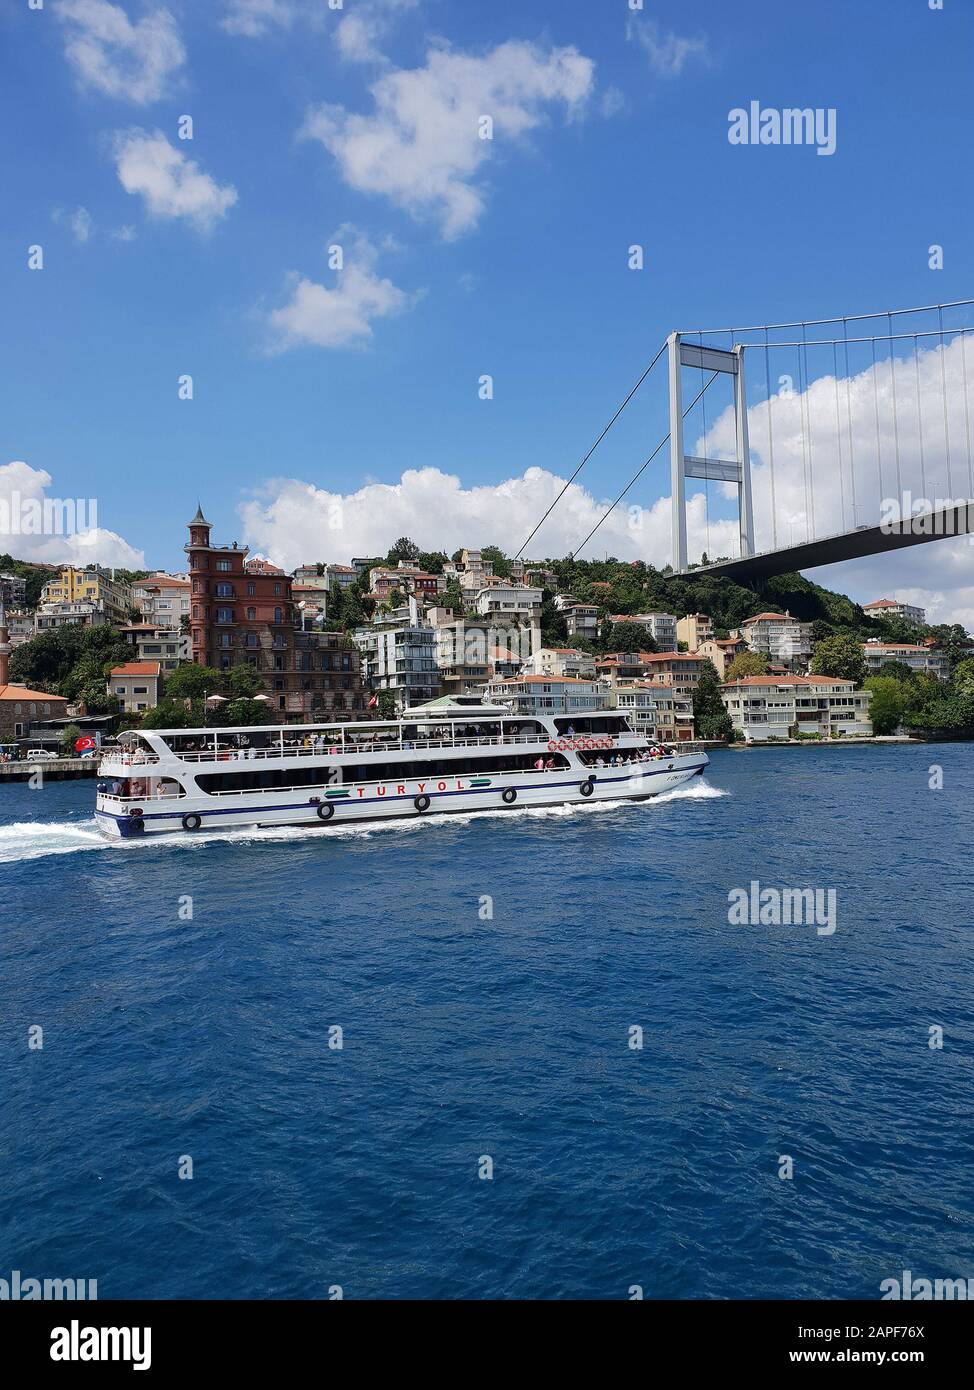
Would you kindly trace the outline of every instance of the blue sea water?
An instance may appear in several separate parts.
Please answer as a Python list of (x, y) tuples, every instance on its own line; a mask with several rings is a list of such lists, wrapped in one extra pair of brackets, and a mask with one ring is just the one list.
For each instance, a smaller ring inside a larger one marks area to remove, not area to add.
[[(359, 831), (233, 833), (104, 845), (93, 828), (93, 782), (0, 787), (0, 1105), (0, 1276), (97, 1278), (100, 1298), (323, 1297), (337, 1284), (348, 1298), (626, 1298), (633, 1284), (650, 1297), (877, 1297), (886, 1277), (974, 1277), (971, 1105), (974, 1049), (970, 812), (974, 799), (974, 745), (728, 751), (715, 756), (705, 781), (652, 803), (426, 820)], [(837, 929), (729, 924), (728, 892), (752, 883), (836, 889)], [(43, 1049), (28, 1049), (30, 1026), (43, 1027)], [(931, 1025), (943, 1026), (943, 1049), (928, 1046)], [(943, 789), (930, 789), (931, 764), (943, 767)], [(781, 1156), (794, 1159), (793, 1179), (778, 1177)], [(642, 1051), (628, 1046), (635, 1025), (645, 1030)], [(181, 1157), (192, 1158), (193, 1179), (179, 1179)], [(478, 1177), (484, 1155), (493, 1161), (493, 1179)]]

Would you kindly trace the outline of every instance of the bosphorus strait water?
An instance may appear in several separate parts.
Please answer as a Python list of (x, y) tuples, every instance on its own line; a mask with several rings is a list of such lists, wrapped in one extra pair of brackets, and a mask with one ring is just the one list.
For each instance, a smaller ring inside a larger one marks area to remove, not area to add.
[[(810, 748), (717, 753), (705, 779), (656, 802), (440, 818), (354, 830), (239, 832), (105, 845), (93, 827), (94, 782), (0, 786), (0, 900), (2, 904), (0, 1274), (97, 1279), (99, 1298), (326, 1297), (338, 1285), (346, 1298), (626, 1298), (637, 1284), (648, 1298), (876, 1298), (890, 1276), (973, 1277), (971, 1118), (974, 1041), (970, 828), (974, 791), (974, 745)], [(728, 893), (751, 884), (835, 889), (836, 928), (729, 923)]]

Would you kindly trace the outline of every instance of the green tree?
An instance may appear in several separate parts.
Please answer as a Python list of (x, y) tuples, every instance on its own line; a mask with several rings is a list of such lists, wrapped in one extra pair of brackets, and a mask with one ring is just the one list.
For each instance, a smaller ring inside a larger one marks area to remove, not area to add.
[(880, 675), (869, 677), (866, 681), (866, 688), (872, 692), (869, 708), (869, 714), (875, 735), (887, 735), (894, 733), (902, 721), (907, 702), (904, 685), (897, 677)]
[(230, 672), (226, 687), (235, 699), (250, 700), (262, 690), (263, 683), (255, 669), (248, 662), (234, 666)]
[(446, 562), (448, 558), (445, 552), (438, 551), (434, 552), (424, 552), (419, 555), (417, 561), (426, 574), (442, 574)]
[(60, 742), (62, 754), (66, 755), (70, 755), (74, 753), (75, 742), (82, 736), (82, 731), (80, 726), (72, 723), (65, 727), (61, 733), (60, 738)]
[(656, 652), (658, 646), (645, 625), (632, 622), (622, 622), (611, 625), (608, 635), (609, 644), (607, 650), (619, 652)]
[(768, 665), (768, 659), (761, 654), (748, 651), (739, 654), (728, 666), (725, 673), (725, 681), (728, 682), (753, 676), (759, 676), (767, 673)]
[(413, 562), (417, 560), (421, 553), (420, 549), (409, 537), (401, 537), (395, 543), (388, 553), (387, 560), (388, 565), (395, 566), (402, 560)]
[(377, 716), (383, 720), (390, 720), (395, 718), (396, 712), (396, 701), (394, 691), (383, 689), (377, 693)]
[(181, 662), (166, 679), (164, 691), (167, 701), (187, 699), (198, 701), (219, 690), (224, 682), (221, 673), (212, 668), (205, 667), (192, 662)]
[(712, 662), (706, 660), (700, 663), (700, 678), (693, 691), (693, 711), (697, 738), (710, 740), (731, 738), (733, 730), (733, 723), (723, 703), (718, 674)]
[(854, 682), (857, 687), (861, 686), (865, 678), (866, 666), (861, 642), (853, 634), (835, 634), (815, 645), (810, 667), (812, 674), (829, 676)]
[(155, 707), (146, 711), (142, 717), (141, 727), (147, 729), (193, 728), (198, 726), (198, 722), (192, 711), (186, 709), (185, 705), (181, 700), (165, 698)]

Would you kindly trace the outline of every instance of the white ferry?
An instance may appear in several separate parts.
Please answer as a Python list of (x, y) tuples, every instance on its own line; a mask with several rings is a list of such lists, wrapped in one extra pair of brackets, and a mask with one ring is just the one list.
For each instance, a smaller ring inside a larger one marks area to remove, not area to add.
[(409, 709), (397, 721), (134, 732), (125, 734), (99, 764), (96, 809), (97, 824), (107, 836), (116, 838), (230, 828), (353, 824), (436, 813), (551, 806), (619, 799), (644, 799), (666, 792), (703, 773), (709, 761), (705, 753), (682, 754), (650, 744), (617, 712), (575, 717), (519, 717), (504, 705), (486, 705), (470, 696)]

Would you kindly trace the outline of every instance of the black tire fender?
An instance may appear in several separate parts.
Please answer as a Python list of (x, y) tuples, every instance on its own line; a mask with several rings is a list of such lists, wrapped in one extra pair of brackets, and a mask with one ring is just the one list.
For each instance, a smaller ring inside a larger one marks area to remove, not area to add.
[(193, 813), (182, 816), (182, 826), (185, 831), (196, 831), (200, 829), (202, 823), (200, 815)]
[(316, 811), (317, 817), (322, 821), (330, 820), (335, 815), (335, 809), (333, 804), (329, 803), (324, 803), (317, 806)]
[(583, 797), (591, 797), (595, 789), (594, 782), (590, 779), (582, 783), (579, 788), (580, 792)]
[(502, 800), (507, 804), (513, 804), (517, 799), (517, 791), (513, 788), (506, 788), (502, 794)]
[(431, 804), (431, 798), (427, 795), (423, 794), (415, 798), (414, 805), (417, 811), (422, 812), (426, 811)]

